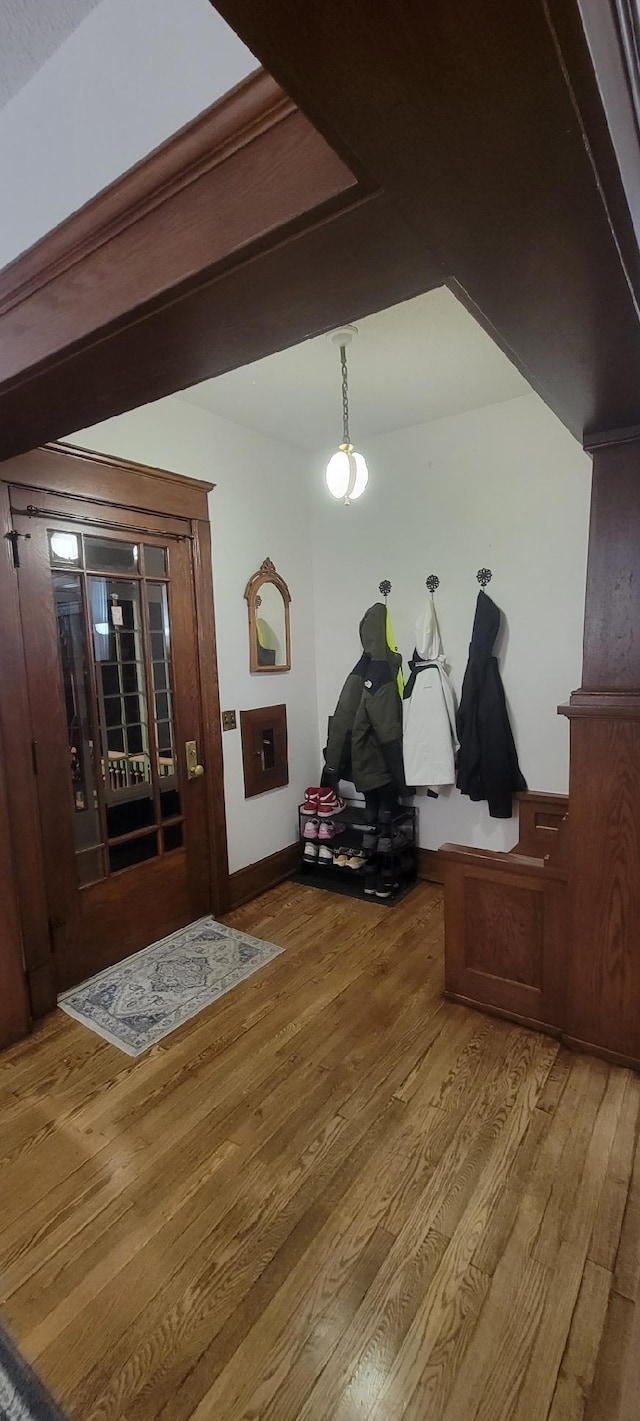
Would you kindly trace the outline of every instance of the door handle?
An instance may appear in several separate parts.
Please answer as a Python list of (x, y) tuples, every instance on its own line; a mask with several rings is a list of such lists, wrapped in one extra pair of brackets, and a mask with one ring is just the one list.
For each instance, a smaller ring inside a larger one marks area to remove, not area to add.
[(203, 776), (205, 772), (204, 766), (198, 763), (197, 746), (197, 742), (193, 740), (185, 743), (185, 754), (187, 770), (187, 778), (190, 780)]

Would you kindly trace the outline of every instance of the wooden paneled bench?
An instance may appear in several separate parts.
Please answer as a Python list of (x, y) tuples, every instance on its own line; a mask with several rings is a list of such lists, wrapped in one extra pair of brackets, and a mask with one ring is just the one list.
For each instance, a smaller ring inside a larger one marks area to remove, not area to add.
[(520, 838), (509, 854), (448, 844), (437, 853), (445, 888), (445, 995), (452, 1000), (560, 1035), (564, 1028), (567, 939), (567, 872), (568, 800), (565, 796), (527, 792), (520, 796)]

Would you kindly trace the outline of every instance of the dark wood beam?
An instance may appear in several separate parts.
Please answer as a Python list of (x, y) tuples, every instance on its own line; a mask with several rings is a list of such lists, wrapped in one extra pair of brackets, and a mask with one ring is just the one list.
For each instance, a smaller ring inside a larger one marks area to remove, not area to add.
[(589, 125), (598, 153), (586, 142), (583, 118), (572, 86), (572, 70), (584, 79), (591, 61), (576, 0), (492, 0), (491, 5), (460, 0), (330, 0), (311, 10), (293, 0), (217, 0), (216, 7), (328, 140), (353, 165), (359, 164), (395, 203), (441, 265), (453, 287), (566, 424), (578, 437), (595, 430), (638, 423), (640, 416), (640, 332), (634, 292), (612, 221), (615, 200), (608, 204), (595, 157), (620, 191), (612, 142), (598, 88), (591, 83)]
[(0, 458), (5, 458), (242, 365), (314, 335), (440, 285), (443, 277), (430, 255), (386, 199), (376, 195), (355, 204), (349, 211), (318, 221), (303, 232), (282, 236), (273, 247), (214, 274), (205, 283), (70, 351), (28, 375), (17, 385), (0, 392)]
[(269, 353), (357, 315), (362, 315), (440, 284), (443, 275), (421, 241), (363, 174), (352, 171), (266, 73), (259, 71), (0, 273), (0, 457), (10, 456)]

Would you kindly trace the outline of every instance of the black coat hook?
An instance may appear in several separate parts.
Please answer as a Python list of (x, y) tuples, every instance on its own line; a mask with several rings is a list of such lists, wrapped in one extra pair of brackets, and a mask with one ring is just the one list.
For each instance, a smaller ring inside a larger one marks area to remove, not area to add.
[(434, 574), (430, 574), (426, 580), (426, 585), (429, 592), (433, 595), (435, 591), (440, 586), (440, 580), (438, 576)]
[(492, 573), (490, 569), (486, 568), (481, 568), (477, 573), (477, 579), (483, 589), (485, 588), (492, 578)]
[(391, 582), (387, 580), (383, 580), (379, 585), (379, 590), (384, 599), (386, 604), (388, 596), (391, 592), (392, 588)]

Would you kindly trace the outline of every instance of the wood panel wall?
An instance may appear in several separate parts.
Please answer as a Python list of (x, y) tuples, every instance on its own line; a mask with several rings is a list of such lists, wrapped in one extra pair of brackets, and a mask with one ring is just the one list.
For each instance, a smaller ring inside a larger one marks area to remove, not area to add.
[(571, 719), (569, 874), (570, 917), (566, 1028), (568, 1040), (640, 1069), (640, 437), (594, 450), (594, 460), (584, 639), (583, 683), (565, 712)]

